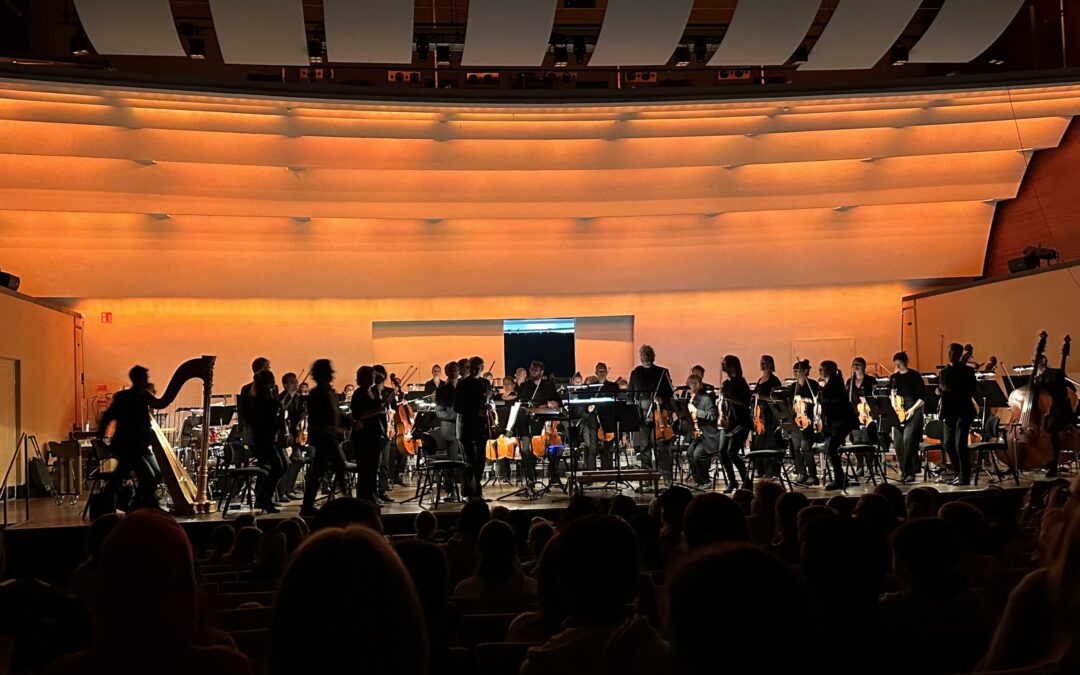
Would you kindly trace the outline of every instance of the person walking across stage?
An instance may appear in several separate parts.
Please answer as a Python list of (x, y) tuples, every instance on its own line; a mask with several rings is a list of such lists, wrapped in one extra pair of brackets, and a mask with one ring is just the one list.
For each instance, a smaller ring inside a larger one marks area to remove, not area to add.
[(750, 388), (744, 377), (740, 360), (735, 355), (726, 355), (722, 361), (721, 367), (724, 377), (720, 390), (720, 455), (725, 474), (726, 482), (725, 493), (734, 492), (739, 486), (735, 476), (736, 469), (744, 487), (752, 489), (744, 461), (740, 454), (744, 448), (753, 424)]
[(976, 414), (975, 398), (977, 386), (977, 380), (974, 368), (963, 363), (964, 346), (953, 342), (948, 349), (949, 364), (940, 371), (941, 420), (943, 425), (943, 445), (953, 466), (958, 468), (958, 475), (951, 481), (951, 485), (969, 485), (972, 477), (971, 457), (968, 448), (968, 434)]
[(695, 417), (697, 430), (688, 450), (690, 465), (696, 489), (708, 489), (711, 485), (711, 458), (720, 452), (720, 432), (718, 428), (719, 412), (712, 395), (704, 390), (701, 376), (693, 373), (688, 379), (691, 413)]
[(490, 436), (490, 427), (487, 414), (491, 398), (491, 384), (483, 375), (485, 363), (481, 357), (475, 356), (468, 361), (468, 375), (458, 382), (454, 399), (454, 410), (457, 416), (457, 434), (462, 450), (464, 460), (468, 465), (464, 478), (463, 490), (465, 498), (483, 498), (482, 485), (482, 477), (486, 459), (486, 443)]
[(286, 470), (287, 462), (281, 443), (291, 444), (286, 425), (281, 404), (276, 394), (276, 380), (271, 370), (261, 370), (255, 376), (254, 385), (243, 394), (247, 402), (248, 418), (252, 441), (252, 449), (259, 466), (267, 471), (267, 477), (258, 479), (256, 487), (256, 507), (267, 513), (277, 513), (279, 510), (274, 503), (275, 488)]
[[(436, 417), (439, 421), (439, 431), (446, 443), (446, 455), (448, 459), (461, 461), (462, 457), (461, 447), (457, 434), (457, 417), (454, 411), (454, 403), (457, 385), (460, 380), (460, 373), (456, 361), (447, 362), (443, 369), (446, 379), (439, 385), (434, 397)], [(460, 497), (459, 486), (462, 482), (462, 477), (458, 471), (446, 472), (446, 491), (449, 499), (454, 500)]]
[(350, 405), (354, 426), (350, 437), (353, 445), (357, 464), (357, 494), (359, 498), (368, 500), (375, 504), (381, 503), (378, 481), (382, 451), (388, 440), (388, 429), (386, 400), (383, 395), (383, 388), (378, 380), (376, 370), (370, 366), (362, 366), (357, 370), (356, 377), (357, 387), (353, 394)]
[(645, 419), (637, 440), (637, 451), (644, 467), (659, 469), (666, 485), (673, 484), (673, 473), (671, 447), (671, 441), (656, 438), (652, 412), (655, 406), (661, 416), (668, 413), (673, 392), (673, 387), (668, 370), (655, 364), (655, 352), (651, 345), (645, 344), (639, 350), (640, 365), (633, 370), (630, 377), (629, 387), (638, 403)]
[(305, 477), (304, 499), (300, 512), (300, 516), (313, 516), (315, 512), (314, 504), (322, 477), (331, 466), (335, 472), (335, 480), (344, 495), (350, 495), (345, 479), (346, 465), (338, 440), (341, 425), (337, 394), (333, 388), (334, 372), (329, 359), (319, 359), (311, 366), (311, 377), (317, 385), (308, 393), (308, 420), (309, 444), (313, 449), (314, 455)]
[(260, 356), (254, 359), (251, 365), (252, 375), (252, 380), (244, 385), (236, 396), (237, 430), (244, 445), (248, 448), (252, 448), (253, 441), (251, 425), (253, 424), (251, 417), (250, 403), (252, 399), (251, 394), (255, 388), (258, 374), (262, 371), (270, 369), (270, 362), (268, 358)]
[(152, 395), (149, 390), (149, 370), (136, 364), (129, 372), (131, 388), (116, 393), (100, 422), (100, 432), (103, 439), (109, 424), (115, 421), (115, 428), (110, 445), (110, 451), (119, 461), (103, 491), (115, 505), (117, 491), (130, 474), (134, 473), (137, 480), (135, 496), (132, 507), (157, 507), (156, 489), (161, 479), (161, 472), (156, 460), (150, 450), (151, 425), (150, 406)]
[(833, 481), (825, 486), (825, 490), (840, 490), (847, 488), (847, 477), (838, 450), (844, 443), (848, 435), (858, 425), (855, 410), (851, 404), (849, 393), (845, 387), (842, 374), (834, 361), (828, 360), (820, 362), (819, 375), (825, 383), (818, 396), (822, 415), (821, 426), (827, 453), (833, 472)]
[(889, 385), (893, 395), (894, 407), (904, 412), (904, 418), (893, 429), (893, 441), (900, 467), (901, 483), (909, 483), (914, 481), (920, 468), (919, 445), (923, 438), (925, 394), (925, 385), (921, 374), (908, 368), (909, 358), (906, 352), (901, 351), (893, 355), (895, 371), (889, 378)]

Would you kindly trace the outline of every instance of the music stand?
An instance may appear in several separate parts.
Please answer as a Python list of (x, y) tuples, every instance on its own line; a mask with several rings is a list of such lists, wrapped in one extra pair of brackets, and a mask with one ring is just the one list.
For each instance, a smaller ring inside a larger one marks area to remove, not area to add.
[(996, 379), (979, 379), (976, 384), (976, 399), (982, 401), (983, 408), (999, 408), (1008, 406), (1008, 400), (1006, 395), (999, 383)]
[[(620, 457), (621, 453), (622, 431), (623, 425), (632, 430), (640, 430), (644, 425), (644, 418), (641, 408), (636, 401), (616, 398), (614, 406), (616, 426), (616, 445), (614, 449), (615, 477), (615, 486), (623, 485), (627, 488), (634, 489), (631, 485), (622, 479)], [(615, 396), (628, 392), (620, 390)], [(657, 471), (657, 466), (652, 469)]]
[(223, 405), (221, 406), (210, 406), (210, 421), (208, 426), (214, 427), (227, 426), (231, 422), (236, 410), (236, 405)]

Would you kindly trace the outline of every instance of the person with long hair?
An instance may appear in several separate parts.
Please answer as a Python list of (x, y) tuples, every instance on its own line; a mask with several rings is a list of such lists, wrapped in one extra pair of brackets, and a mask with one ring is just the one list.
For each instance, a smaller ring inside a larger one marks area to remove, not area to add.
[(843, 489), (847, 486), (847, 479), (839, 453), (839, 449), (851, 431), (857, 424), (857, 418), (844, 384), (844, 378), (836, 363), (830, 360), (824, 360), (819, 367), (819, 373), (825, 383), (820, 392), (819, 399), (822, 416), (822, 428), (828, 457), (832, 467), (833, 479), (826, 487), (827, 491)]
[[(775, 358), (771, 355), (765, 354), (760, 357), (759, 364), (760, 374), (754, 385), (753, 392), (755, 408), (752, 412), (761, 417), (762, 431), (754, 432), (751, 439), (751, 450), (774, 450), (781, 447), (778, 435), (779, 423), (766, 401), (771, 400), (774, 392), (784, 386), (775, 373)], [(756, 469), (759, 474), (769, 477), (780, 477), (780, 466), (773, 460), (757, 460)]]
[(251, 398), (249, 405), (249, 422), (254, 455), (260, 467), (267, 471), (267, 475), (258, 479), (256, 489), (256, 507), (267, 513), (277, 513), (279, 510), (272, 501), (279, 481), (285, 473), (288, 461), (280, 442), (288, 433), (282, 406), (278, 396), (275, 377), (272, 371), (265, 369), (255, 374), (254, 383), (248, 394)]
[(509, 524), (501, 521), (493, 520), (482, 526), (479, 537), (479, 555), (477, 565), (473, 575), (463, 580), (455, 586), (453, 595), (457, 597), (483, 598), (491, 600), (508, 600), (535, 595), (537, 591), (536, 580), (523, 575), (516, 553), (517, 545), (515, 533)]
[(353, 394), (350, 405), (353, 420), (357, 423), (352, 432), (351, 437), (357, 462), (357, 495), (377, 505), (379, 498), (378, 473), (382, 448), (387, 439), (387, 410), (385, 401), (380, 394), (381, 387), (376, 387), (375, 369), (370, 366), (361, 366), (356, 373), (357, 387)]
[(752, 427), (751, 393), (743, 374), (741, 363), (737, 356), (727, 355), (722, 360), (721, 367), (724, 377), (720, 387), (720, 425), (722, 429), (719, 448), (719, 452), (726, 479), (725, 493), (733, 493), (739, 486), (734, 471), (738, 470), (739, 478), (747, 488), (752, 487), (741, 454)]
[(345, 495), (349, 494), (345, 476), (346, 467), (345, 459), (338, 442), (338, 436), (341, 425), (337, 396), (333, 388), (334, 372), (331, 362), (327, 359), (318, 359), (312, 366), (310, 373), (316, 385), (308, 395), (309, 443), (314, 450), (314, 456), (305, 477), (304, 497), (300, 516), (315, 516), (314, 504), (323, 474), (330, 468), (334, 468), (336, 481)]

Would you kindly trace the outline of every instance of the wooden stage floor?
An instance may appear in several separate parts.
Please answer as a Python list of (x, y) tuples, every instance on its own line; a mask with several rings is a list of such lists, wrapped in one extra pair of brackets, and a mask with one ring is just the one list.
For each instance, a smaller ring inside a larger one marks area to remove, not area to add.
[[(82, 519), (83, 501), (72, 504), (57, 505), (52, 498), (31, 499), (30, 520), (23, 520), (23, 502), (14, 500), (9, 503), (9, 528), (20, 530), (30, 529), (83, 527), (88, 523)], [(492, 500), (492, 505), (503, 504), (513, 511), (534, 512), (538, 515), (556, 512), (566, 506), (567, 496), (556, 488), (542, 498), (531, 500), (518, 496), (498, 499), (514, 492), (517, 486), (486, 486), (484, 496)], [(395, 488), (390, 495), (397, 501), (382, 507), (383, 519), (397, 521), (403, 525), (422, 509), (415, 501), (403, 503), (415, 493), (413, 486)], [(905, 492), (917, 486), (930, 486), (945, 494), (952, 495), (983, 490), (989, 485), (981, 481), (979, 486), (953, 486), (943, 483), (919, 481), (905, 486), (890, 480)], [(245, 504), (238, 507), (231, 507), (226, 518), (218, 512), (205, 515), (177, 518), (182, 524), (202, 524), (229, 521), (241, 514), (250, 513)], [(449, 525), (461, 507), (461, 503), (443, 503), (431, 510), (439, 516), (444, 525)], [(827, 491), (820, 487), (810, 488), (795, 488), (812, 500), (819, 499), (823, 500), (842, 493), (838, 491)], [(279, 514), (264, 517), (272, 519), (298, 515), (300, 501), (286, 503)], [(846, 495), (855, 498), (872, 491), (875, 486), (868, 482), (847, 489)], [(653, 497), (652, 492), (640, 493), (627, 490), (623, 493), (630, 495), (642, 506), (647, 505)], [(587, 489), (584, 494), (598, 497), (613, 496), (618, 493), (613, 489)], [(1021, 482), (1020, 488), (1026, 489), (1034, 478), (1041, 479), (1041, 474), (1032, 474)], [(1006, 489), (1016, 489), (1015, 481), (1008, 480), (1000, 485)], [(255, 514), (262, 517), (262, 512), (256, 509)]]

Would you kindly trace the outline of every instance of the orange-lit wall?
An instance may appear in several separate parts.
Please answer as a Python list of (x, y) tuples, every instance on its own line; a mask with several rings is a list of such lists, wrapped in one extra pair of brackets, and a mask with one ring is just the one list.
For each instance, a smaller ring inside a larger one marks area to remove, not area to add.
[[(18, 360), (20, 365), (20, 379), (19, 416), (21, 424), (19, 431), (34, 435), (42, 446), (48, 441), (65, 440), (72, 429), (77, 417), (76, 386), (76, 316), (44, 306), (0, 288), (0, 348), (0, 357)], [(0, 447), (0, 480), (10, 460), (11, 443), (5, 442)], [(23, 481), (20, 468), (17, 483)]]
[[(734, 353), (753, 364), (760, 353), (773, 353), (782, 364), (790, 353), (792, 339), (854, 337), (857, 351), (872, 361), (884, 361), (897, 349), (900, 338), (899, 313), (901, 297), (912, 292), (906, 284), (870, 284), (865, 285), (700, 292), (594, 295), (412, 298), (378, 300), (158, 299), (91, 299), (72, 301), (72, 307), (87, 314), (86, 365), (88, 390), (98, 383), (118, 386), (133, 362), (150, 367), (158, 384), (164, 382), (182, 360), (205, 353), (219, 356), (215, 390), (231, 393), (250, 378), (250, 359), (259, 354), (270, 358), (276, 373), (307, 368), (315, 357), (332, 358), (343, 376), (376, 357), (371, 322), (623, 315), (633, 316), (633, 341), (653, 343), (660, 361), (678, 376), (699, 361), (714, 375), (724, 353)], [(632, 366), (632, 346), (615, 340), (608, 360), (615, 374), (626, 374)], [(444, 360), (468, 353), (459, 337), (448, 344)], [(495, 349), (495, 336), (479, 337), (472, 352)], [(111, 311), (114, 323), (102, 324), (97, 317)], [(601, 355), (593, 347), (583, 359), (593, 360)]]

